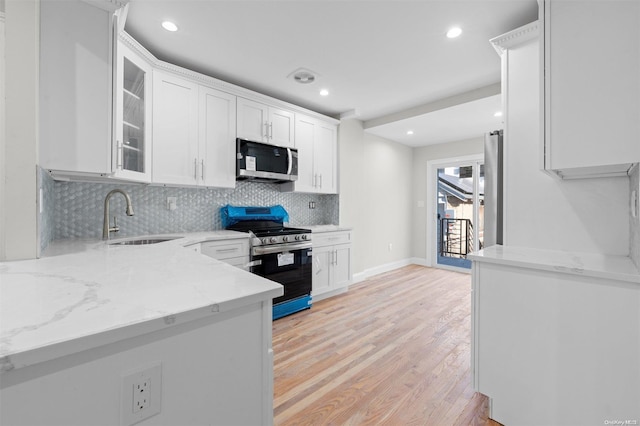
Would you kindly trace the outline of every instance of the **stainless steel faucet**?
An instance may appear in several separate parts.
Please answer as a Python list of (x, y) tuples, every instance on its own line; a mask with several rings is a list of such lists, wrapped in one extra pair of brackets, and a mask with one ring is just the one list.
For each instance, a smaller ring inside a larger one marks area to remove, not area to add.
[(119, 228), (117, 225), (117, 221), (114, 215), (114, 226), (112, 227), (110, 226), (109, 213), (109, 208), (110, 198), (116, 193), (122, 194), (125, 198), (127, 206), (126, 207), (126, 212), (127, 216), (133, 216), (134, 214), (132, 206), (131, 199), (128, 193), (123, 190), (119, 189), (114, 189), (107, 194), (105, 198), (104, 205), (103, 235), (102, 236), (103, 240), (108, 240), (111, 232), (118, 232)]

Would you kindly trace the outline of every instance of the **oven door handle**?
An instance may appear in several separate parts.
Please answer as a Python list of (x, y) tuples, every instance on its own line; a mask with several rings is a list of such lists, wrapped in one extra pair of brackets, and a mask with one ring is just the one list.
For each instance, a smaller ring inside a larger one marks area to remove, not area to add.
[(262, 265), (262, 260), (253, 260), (244, 265), (245, 268), (249, 268)]
[(253, 255), (261, 255), (286, 252), (304, 249), (312, 247), (312, 242), (303, 242), (301, 243), (296, 243), (284, 245), (274, 246), (261, 246), (253, 247), (252, 252)]

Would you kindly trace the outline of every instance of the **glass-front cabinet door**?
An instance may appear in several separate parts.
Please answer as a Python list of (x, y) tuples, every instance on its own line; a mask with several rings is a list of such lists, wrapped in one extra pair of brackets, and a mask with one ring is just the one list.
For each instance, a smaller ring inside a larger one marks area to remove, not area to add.
[(113, 160), (114, 176), (131, 180), (150, 182), (151, 178), (151, 139), (150, 135), (151, 113), (151, 78), (152, 74), (150, 65), (136, 55), (122, 43), (118, 43), (117, 66), (117, 86), (115, 104), (115, 132)]

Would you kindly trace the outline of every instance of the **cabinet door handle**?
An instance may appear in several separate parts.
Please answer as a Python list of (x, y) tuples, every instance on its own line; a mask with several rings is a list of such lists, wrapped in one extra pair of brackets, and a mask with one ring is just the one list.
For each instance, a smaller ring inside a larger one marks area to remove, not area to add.
[(198, 167), (197, 162), (197, 158), (194, 158), (194, 180), (198, 181), (197, 180), (197, 173), (198, 175), (197, 170)]
[(265, 133), (264, 135), (267, 140), (269, 137), (268, 126), (268, 122), (265, 121), (264, 124), (265, 129)]
[(116, 144), (117, 148), (116, 157), (116, 168), (120, 170), (122, 170), (123, 166), (123, 144), (122, 142), (118, 140)]
[(269, 138), (272, 139), (273, 139), (273, 123), (271, 123), (273, 122), (269, 123)]
[(323, 178), (322, 180), (323, 175), (321, 174), (319, 175), (320, 179), (320, 182), (319, 187), (322, 188), (323, 186)]
[(204, 184), (205, 176), (205, 162), (203, 158), (201, 161), (201, 178)]
[(313, 186), (314, 188), (317, 187), (317, 179), (318, 175), (316, 174), (314, 174), (313, 182)]

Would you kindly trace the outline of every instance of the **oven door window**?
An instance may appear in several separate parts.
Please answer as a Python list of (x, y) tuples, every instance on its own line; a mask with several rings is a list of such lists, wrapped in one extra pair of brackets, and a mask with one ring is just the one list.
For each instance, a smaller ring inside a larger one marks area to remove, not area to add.
[(261, 255), (254, 258), (254, 260), (261, 260), (261, 264), (252, 268), (252, 272), (283, 285), (284, 287), (284, 295), (278, 298), (274, 299), (274, 304), (283, 301), (310, 294), (311, 290), (312, 272), (312, 264), (311, 249), (305, 249), (293, 251)]

